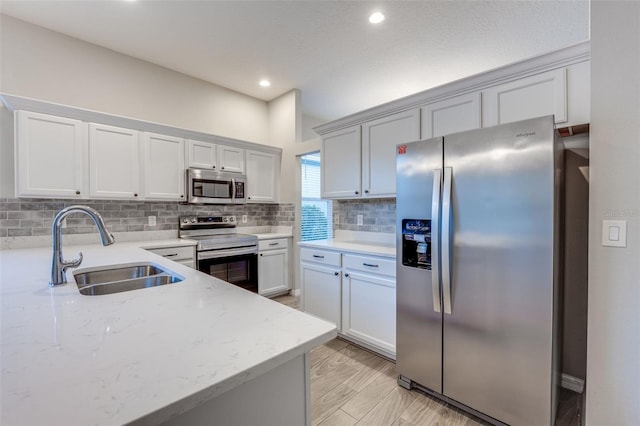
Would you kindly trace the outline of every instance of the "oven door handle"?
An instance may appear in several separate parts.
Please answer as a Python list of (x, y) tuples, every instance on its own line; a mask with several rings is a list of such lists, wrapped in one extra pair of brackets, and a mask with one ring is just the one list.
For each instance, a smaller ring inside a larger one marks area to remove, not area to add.
[(220, 250), (202, 251), (197, 253), (198, 260), (204, 260), (209, 259), (229, 257), (250, 254), (257, 254), (259, 249), (255, 246), (252, 247), (240, 248), (234, 249)]

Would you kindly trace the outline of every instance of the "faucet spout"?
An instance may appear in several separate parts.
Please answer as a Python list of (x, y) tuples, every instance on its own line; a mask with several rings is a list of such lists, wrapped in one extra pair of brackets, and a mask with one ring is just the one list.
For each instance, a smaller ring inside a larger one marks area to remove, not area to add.
[(74, 260), (64, 260), (61, 247), (62, 237), (62, 221), (69, 215), (76, 212), (83, 213), (89, 216), (95, 223), (99, 233), (102, 245), (106, 246), (114, 243), (115, 239), (107, 230), (102, 217), (96, 210), (87, 206), (75, 205), (63, 209), (58, 212), (54, 218), (52, 225), (52, 236), (53, 254), (50, 287), (66, 284), (66, 269), (78, 267), (82, 261), (82, 253), (79, 253), (79, 258)]

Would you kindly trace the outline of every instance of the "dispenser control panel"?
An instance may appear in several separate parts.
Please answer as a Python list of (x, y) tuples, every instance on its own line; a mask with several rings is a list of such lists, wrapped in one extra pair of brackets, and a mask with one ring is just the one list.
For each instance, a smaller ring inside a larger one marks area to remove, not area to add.
[(431, 220), (423, 219), (402, 219), (402, 264), (406, 266), (431, 270)]

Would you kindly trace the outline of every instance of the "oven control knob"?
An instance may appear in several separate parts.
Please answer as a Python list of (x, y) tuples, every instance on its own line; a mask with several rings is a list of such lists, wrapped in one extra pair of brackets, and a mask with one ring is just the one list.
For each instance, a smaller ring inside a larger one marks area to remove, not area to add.
[(185, 224), (189, 222), (189, 220), (187, 219), (183, 219), (183, 223), (185, 223)]
[(223, 220), (223, 222), (228, 222), (229, 220), (229, 218), (228, 217), (224, 217)]
[(231, 216), (229, 219), (230, 222), (234, 222), (235, 220), (234, 216)]
[(191, 223), (196, 223), (196, 218), (192, 218), (191, 221)]

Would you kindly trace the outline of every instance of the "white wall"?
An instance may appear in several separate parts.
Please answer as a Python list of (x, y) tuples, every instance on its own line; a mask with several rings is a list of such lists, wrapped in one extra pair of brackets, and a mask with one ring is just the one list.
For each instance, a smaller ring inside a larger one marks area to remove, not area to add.
[[(587, 385), (585, 421), (589, 425), (640, 426), (640, 1), (609, 1), (593, 0), (591, 6), (591, 103), (589, 280), (587, 372)], [(620, 219), (628, 221), (627, 248), (601, 247), (603, 219)]]
[(268, 107), (266, 102), (131, 57), (0, 14), (0, 91), (11, 94), (159, 123), (192, 130), (260, 143), (268, 145)]
[(296, 173), (296, 165), (295, 150), (296, 144), (300, 137), (300, 91), (296, 89), (289, 92), (269, 102), (268, 106), (269, 114), (269, 145), (276, 146), (283, 148), (282, 157), (280, 195), (280, 203), (293, 203), (295, 200), (295, 184), (293, 180)]

